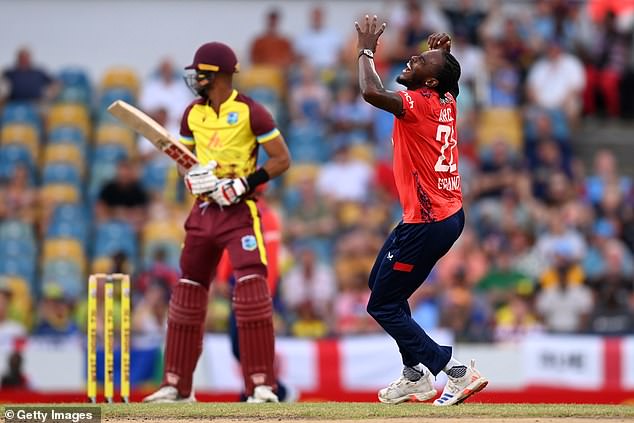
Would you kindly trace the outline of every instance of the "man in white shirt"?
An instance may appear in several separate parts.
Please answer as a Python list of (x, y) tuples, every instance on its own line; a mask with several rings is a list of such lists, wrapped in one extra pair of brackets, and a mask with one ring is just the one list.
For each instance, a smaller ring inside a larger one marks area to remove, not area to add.
[(166, 127), (171, 134), (178, 135), (180, 128), (180, 121), (182, 116), (182, 112), (194, 98), (192, 93), (190, 92), (180, 76), (175, 70), (172, 61), (166, 58), (159, 65), (158, 72), (147, 81), (143, 85), (140, 97), (140, 107), (146, 112), (152, 114), (161, 109), (163, 109), (167, 112)]
[(529, 100), (536, 106), (547, 110), (562, 109), (573, 123), (578, 120), (582, 107), (582, 93), (586, 83), (583, 65), (577, 57), (563, 51), (561, 45), (556, 41), (550, 41), (547, 45), (545, 56), (532, 65), (528, 75), (527, 86)]
[(341, 145), (337, 150), (332, 161), (329, 162), (322, 167), (317, 178), (317, 188), (319, 193), (337, 201), (349, 201), (364, 202), (368, 196), (368, 190), (373, 174), (372, 168), (364, 162), (352, 159), (347, 146)]
[(336, 65), (343, 42), (343, 36), (336, 30), (325, 27), (323, 23), (324, 11), (319, 5), (311, 10), (311, 20), (309, 29), (296, 39), (295, 50), (297, 54), (304, 57), (314, 66), (320, 70), (327, 68), (332, 68)]

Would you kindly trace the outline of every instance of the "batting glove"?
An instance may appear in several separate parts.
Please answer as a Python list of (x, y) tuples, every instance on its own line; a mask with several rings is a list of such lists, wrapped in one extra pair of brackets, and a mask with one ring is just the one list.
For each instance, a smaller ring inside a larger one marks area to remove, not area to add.
[(238, 203), (247, 192), (249, 188), (245, 178), (237, 178), (233, 179), (222, 179), (217, 182), (214, 189), (208, 194), (219, 206), (227, 206)]
[(190, 192), (195, 195), (205, 194), (213, 190), (219, 179), (215, 176), (214, 171), (217, 166), (216, 161), (211, 161), (205, 165), (196, 165), (184, 176), (185, 184)]

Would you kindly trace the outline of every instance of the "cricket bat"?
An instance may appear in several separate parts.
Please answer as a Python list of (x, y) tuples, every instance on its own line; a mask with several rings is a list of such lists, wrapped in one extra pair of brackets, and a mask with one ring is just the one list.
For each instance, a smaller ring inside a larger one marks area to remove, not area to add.
[(167, 130), (154, 120), (143, 112), (135, 107), (121, 100), (116, 100), (109, 106), (107, 110), (120, 121), (125, 125), (143, 136), (147, 139), (186, 170), (188, 170), (198, 163), (196, 156), (188, 149), (171, 135)]

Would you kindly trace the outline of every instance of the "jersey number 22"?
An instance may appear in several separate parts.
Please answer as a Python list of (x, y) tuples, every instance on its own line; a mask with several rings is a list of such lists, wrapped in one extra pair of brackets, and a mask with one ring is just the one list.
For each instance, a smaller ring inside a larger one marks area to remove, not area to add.
[[(453, 135), (454, 131), (452, 126), (440, 124), (437, 129), (436, 137), (436, 141), (444, 143), (443, 144), (440, 151), (440, 155), (433, 169), (438, 172), (455, 172), (457, 167), (454, 161), (453, 149), (456, 147), (457, 142)], [(447, 159), (445, 152), (449, 147), (449, 156)]]

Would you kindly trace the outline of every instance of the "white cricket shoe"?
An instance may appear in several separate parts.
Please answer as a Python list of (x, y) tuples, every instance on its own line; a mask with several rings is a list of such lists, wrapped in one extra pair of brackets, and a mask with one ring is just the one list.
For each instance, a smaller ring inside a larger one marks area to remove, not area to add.
[(475, 360), (471, 360), (470, 364), (467, 368), (464, 376), (457, 378), (448, 376), (448, 380), (441, 396), (434, 401), (433, 405), (438, 406), (447, 406), (461, 403), (474, 394), (480, 391), (486, 387), (489, 381), (481, 375), (475, 368)]
[(264, 403), (269, 402), (276, 403), (280, 402), (277, 396), (273, 391), (272, 387), (267, 385), (259, 385), (254, 388), (253, 395), (248, 397), (246, 403)]
[(434, 388), (431, 374), (428, 370), (418, 381), (411, 381), (402, 375), (395, 381), (391, 383), (388, 387), (381, 389), (378, 393), (378, 398), (382, 403), (393, 404), (398, 404), (407, 401), (425, 401), (434, 397), (437, 392)]
[(145, 403), (192, 403), (196, 402), (193, 389), (189, 397), (185, 398), (180, 396), (176, 387), (168, 385), (162, 387), (152, 394), (144, 398), (143, 401)]

